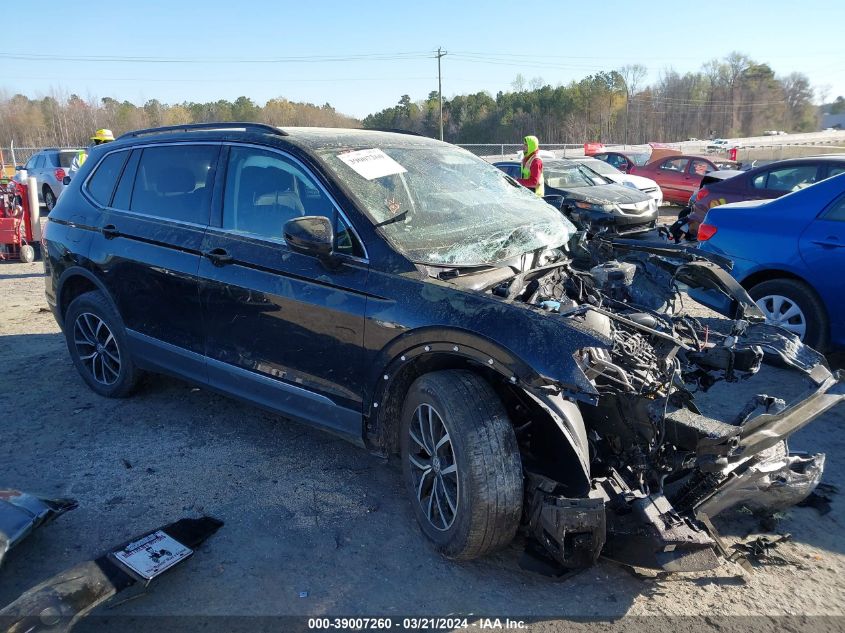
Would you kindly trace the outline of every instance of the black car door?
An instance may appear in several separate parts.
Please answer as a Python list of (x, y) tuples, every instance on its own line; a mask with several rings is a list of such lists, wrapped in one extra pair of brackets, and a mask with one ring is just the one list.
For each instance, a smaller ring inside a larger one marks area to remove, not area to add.
[[(361, 442), (362, 349), (368, 266), (362, 245), (316, 177), (294, 156), (275, 150), (244, 145), (230, 145), (219, 214), (206, 236), (199, 271), (209, 379), (212, 385), (294, 418), (301, 419)], [(283, 240), (283, 226), (287, 220), (308, 215), (323, 215), (333, 220), (337, 239), (332, 263), (291, 251)]]
[[(125, 324), (133, 353), (143, 364), (165, 371), (171, 370), (198, 381), (205, 381), (204, 345), (197, 277), (202, 241), (210, 219), (211, 199), (220, 144), (174, 144), (142, 148), (107, 155), (86, 184), (89, 194), (110, 201), (103, 220), (102, 238), (94, 241), (89, 256), (99, 270)], [(113, 192), (97, 189), (100, 170), (116, 170), (120, 177)]]

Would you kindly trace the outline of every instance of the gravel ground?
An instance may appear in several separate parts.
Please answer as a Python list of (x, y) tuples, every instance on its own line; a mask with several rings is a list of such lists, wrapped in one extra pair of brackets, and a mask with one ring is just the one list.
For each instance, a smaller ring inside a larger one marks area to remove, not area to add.
[[(80, 507), (38, 531), (9, 554), (0, 573), (0, 605), (8, 603), (31, 586), (134, 535), (182, 517), (208, 513), (227, 522), (190, 561), (159, 580), (137, 599), (97, 611), (108, 616), (331, 615), (440, 615), (513, 616), (538, 620), (533, 630), (557, 630), (565, 619), (638, 616), (837, 615), (845, 614), (845, 500), (835, 496), (831, 512), (823, 516), (811, 508), (792, 508), (778, 520), (775, 533), (791, 533), (794, 539), (778, 548), (796, 564), (759, 567), (751, 574), (728, 562), (713, 572), (642, 578), (607, 561), (558, 582), (519, 568), (520, 542), (494, 557), (467, 563), (448, 562), (432, 551), (422, 539), (400, 483), (399, 468), (338, 439), (177, 380), (153, 377), (129, 400), (107, 400), (88, 390), (72, 366), (63, 338), (43, 299), (42, 264), (36, 264), (0, 263), (0, 408), (0, 486), (79, 499)], [(845, 407), (839, 406), (793, 437), (792, 450), (823, 451), (828, 455), (825, 482), (839, 484), (845, 473)], [(736, 511), (715, 520), (729, 544), (763, 533), (757, 519)], [(775, 369), (739, 386), (743, 396), (728, 403), (735, 406), (760, 389), (774, 393), (784, 377)], [(76, 630), (99, 630), (97, 620), (83, 621)], [(212, 619), (205, 630), (233, 630)]]

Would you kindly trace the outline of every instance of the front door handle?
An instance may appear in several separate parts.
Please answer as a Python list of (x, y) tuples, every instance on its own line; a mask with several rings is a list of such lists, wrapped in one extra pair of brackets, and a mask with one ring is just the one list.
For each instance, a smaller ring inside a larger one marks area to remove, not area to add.
[(211, 250), (202, 252), (202, 255), (207, 258), (216, 266), (222, 266), (232, 262), (233, 258), (224, 248), (216, 248)]
[(111, 224), (103, 226), (101, 230), (103, 236), (107, 239), (112, 239), (119, 236), (120, 234), (116, 227)]

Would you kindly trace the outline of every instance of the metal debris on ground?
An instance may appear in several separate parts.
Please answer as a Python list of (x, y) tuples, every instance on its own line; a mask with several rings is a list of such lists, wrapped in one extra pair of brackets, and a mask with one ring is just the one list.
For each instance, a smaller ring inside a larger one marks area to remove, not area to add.
[(35, 633), (48, 630), (54, 633), (66, 633), (83, 617), (118, 593), (134, 586), (145, 587), (157, 577), (192, 555), (195, 549), (222, 526), (223, 522), (211, 517), (202, 517), (197, 519), (183, 519), (138, 536), (123, 544), (108, 551), (96, 559), (81, 563), (39, 584), (25, 592), (16, 600), (0, 610), (0, 630), (10, 633)]
[(79, 506), (75, 499), (49, 499), (10, 489), (0, 489), (0, 565), (8, 551), (22, 540), (36, 528), (50, 521), (56, 517)]
[(761, 536), (743, 543), (733, 544), (734, 553), (728, 558), (733, 562), (741, 558), (752, 561), (758, 565), (791, 565), (803, 568), (803, 564), (795, 558), (785, 555), (781, 552), (775, 553), (776, 546), (791, 539), (791, 534), (785, 534), (775, 538)]

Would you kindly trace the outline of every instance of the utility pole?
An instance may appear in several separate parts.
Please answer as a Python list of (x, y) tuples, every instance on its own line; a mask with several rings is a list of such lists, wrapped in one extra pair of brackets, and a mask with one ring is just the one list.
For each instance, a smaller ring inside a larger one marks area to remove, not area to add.
[(441, 69), (441, 58), (447, 54), (447, 51), (442, 51), (440, 46), (437, 51), (438, 73), (438, 84), (439, 106), (439, 137), (442, 142), (443, 138), (443, 105), (442, 92)]

